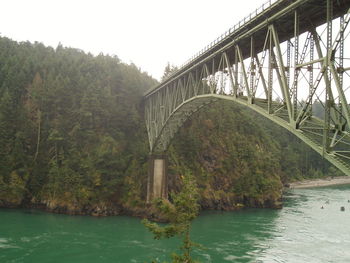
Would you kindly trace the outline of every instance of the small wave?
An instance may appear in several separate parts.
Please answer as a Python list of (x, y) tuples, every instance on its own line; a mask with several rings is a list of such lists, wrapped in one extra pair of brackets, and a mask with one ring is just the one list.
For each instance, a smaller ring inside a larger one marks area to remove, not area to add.
[(233, 261), (239, 258), (239, 257), (233, 255), (229, 255), (225, 257), (224, 256), (224, 260), (229, 261)]
[(0, 243), (7, 243), (10, 241), (8, 239), (4, 238), (0, 238)]
[(142, 242), (138, 240), (130, 240), (132, 241), (128, 241), (128, 243), (136, 244), (137, 245), (142, 244)]
[(14, 248), (15, 249), (20, 248), (20, 247), (12, 245), (0, 245), (0, 249), (9, 249)]
[(19, 239), (23, 242), (29, 242), (32, 240), (30, 238), (26, 237), (22, 237)]
[(18, 246), (11, 244), (10, 243), (11, 240), (9, 239), (4, 238), (0, 238), (0, 249), (3, 248), (5, 249), (10, 248), (19, 248)]

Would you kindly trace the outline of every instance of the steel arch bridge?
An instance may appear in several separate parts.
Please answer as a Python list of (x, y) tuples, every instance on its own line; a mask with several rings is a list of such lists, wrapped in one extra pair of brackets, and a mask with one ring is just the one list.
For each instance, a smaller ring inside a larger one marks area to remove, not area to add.
[[(350, 176), (350, 108), (347, 102), (350, 98), (350, 46), (347, 40), (350, 33), (350, 0), (275, 0), (266, 3), (199, 52), (161, 83), (144, 95), (145, 117), (151, 153), (165, 153), (172, 138), (185, 121), (195, 112), (206, 105), (218, 100), (228, 100), (245, 106), (257, 112), (293, 133), (317, 152), (346, 174)], [(322, 117), (315, 116), (315, 104), (322, 107)]]

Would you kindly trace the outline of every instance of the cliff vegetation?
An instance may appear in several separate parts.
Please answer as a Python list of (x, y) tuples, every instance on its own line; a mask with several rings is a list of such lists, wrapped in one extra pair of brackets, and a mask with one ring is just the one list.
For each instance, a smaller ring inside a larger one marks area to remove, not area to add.
[[(153, 213), (151, 208), (145, 208), (148, 156), (147, 135), (144, 122), (141, 101), (143, 93), (158, 82), (133, 64), (125, 64), (115, 56), (103, 55), (94, 56), (77, 49), (67, 48), (60, 45), (56, 48), (46, 47), (42, 43), (16, 42), (1, 36), (0, 41), (0, 207), (39, 207), (50, 211), (74, 214), (109, 215), (116, 214), (149, 215)], [(324, 165), (319, 157), (294, 137), (272, 123), (241, 107), (226, 103), (215, 103), (193, 115), (184, 125), (172, 143), (168, 152), (170, 167), (170, 190), (176, 192), (180, 191), (182, 171), (191, 170), (199, 187), (201, 208), (206, 209), (236, 209), (244, 206), (265, 207), (276, 207), (280, 205), (281, 192), (283, 184), (306, 177), (319, 177), (326, 173), (335, 173), (334, 168)]]

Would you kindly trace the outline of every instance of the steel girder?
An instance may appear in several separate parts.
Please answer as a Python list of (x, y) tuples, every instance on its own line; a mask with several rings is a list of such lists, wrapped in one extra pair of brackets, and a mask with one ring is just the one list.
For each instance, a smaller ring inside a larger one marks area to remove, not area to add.
[[(185, 121), (195, 112), (216, 100), (223, 99), (243, 104), (290, 131), (346, 174), (350, 176), (350, 108), (347, 101), (350, 97), (350, 64), (350, 50), (346, 50), (345, 40), (350, 31), (350, 1), (319, 0), (317, 4), (323, 7), (318, 12), (325, 16), (321, 24), (319, 16), (313, 20), (311, 15), (305, 16), (303, 7), (314, 0), (285, 1), (279, 0), (268, 10), (270, 17), (256, 23), (248, 20), (246, 31), (240, 28), (237, 37), (233, 31), (231, 41), (218, 49), (214, 47), (212, 51), (201, 57), (191, 65), (181, 69), (156, 88), (145, 94), (145, 116), (151, 152), (165, 152), (175, 134)], [(323, 116), (317, 117), (313, 115), (315, 102), (323, 107)], [(288, 24), (293, 28), (287, 30), (279, 25)], [(276, 13), (271, 12), (276, 8)]]

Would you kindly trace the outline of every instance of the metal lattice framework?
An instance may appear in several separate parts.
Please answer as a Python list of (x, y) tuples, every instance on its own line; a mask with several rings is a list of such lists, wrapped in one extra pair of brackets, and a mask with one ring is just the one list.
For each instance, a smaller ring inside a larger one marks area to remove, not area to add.
[[(350, 50), (346, 50), (346, 41), (350, 31), (350, 0), (281, 0), (268, 2), (197, 54), (159, 85), (145, 94), (145, 116), (151, 152), (164, 152), (181, 125), (195, 112), (206, 105), (218, 100), (222, 99), (245, 105), (293, 133), (347, 175), (350, 175), (350, 108), (347, 101), (350, 97)], [(316, 108), (322, 108), (322, 115), (317, 117), (315, 113), (321, 110)]]

